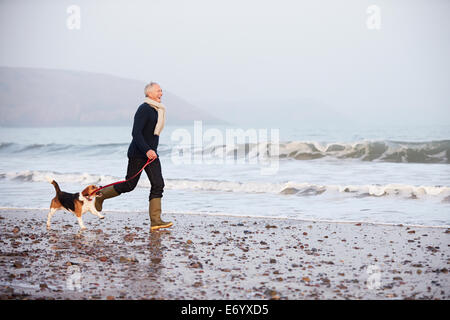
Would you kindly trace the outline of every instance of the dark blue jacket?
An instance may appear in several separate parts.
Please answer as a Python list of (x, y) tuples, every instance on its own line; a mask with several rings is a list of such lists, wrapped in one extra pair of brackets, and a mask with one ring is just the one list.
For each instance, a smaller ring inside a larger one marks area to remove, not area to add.
[(159, 142), (159, 136), (154, 135), (154, 130), (157, 122), (158, 116), (158, 112), (152, 107), (148, 103), (144, 103), (140, 105), (135, 114), (132, 132), (132, 136), (133, 138), (129, 147), (127, 155), (130, 158), (147, 158), (146, 154), (148, 150), (153, 149), (157, 154), (157, 149)]

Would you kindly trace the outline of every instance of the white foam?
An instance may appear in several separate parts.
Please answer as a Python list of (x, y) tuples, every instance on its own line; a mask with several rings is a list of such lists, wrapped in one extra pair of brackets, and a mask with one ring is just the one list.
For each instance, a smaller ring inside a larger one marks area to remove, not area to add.
[[(279, 146), (279, 157), (303, 160), (327, 157), (339, 159), (357, 159), (369, 161), (436, 163), (449, 163), (448, 155), (450, 151), (450, 140), (416, 142), (381, 140), (365, 140), (349, 142), (323, 142), (308, 140), (304, 141), (295, 141), (281, 142)], [(100, 149), (105, 153), (124, 152), (129, 143), (115, 143), (91, 145), (51, 144), (21, 144), (3, 141), (0, 145), (0, 152), (11, 153), (9, 152), (35, 154), (62, 153), (66, 154), (72, 150), (80, 154), (92, 155)], [(177, 149), (182, 149), (184, 153), (201, 154), (205, 157), (234, 157), (236, 150), (238, 157), (256, 158), (261, 153), (270, 155), (271, 143), (265, 142), (248, 143), (232, 145), (231, 151), (229, 145), (206, 145), (202, 147), (197, 147), (193, 145), (180, 146), (160, 145), (160, 154), (168, 154)], [(248, 147), (248, 153), (244, 152)]]
[[(418, 186), (402, 184), (397, 184), (375, 185), (371, 184), (361, 185), (324, 185), (292, 181), (280, 183), (262, 182), (241, 182), (217, 180), (166, 179), (165, 184), (167, 189), (178, 190), (195, 190), (224, 192), (247, 193), (264, 193), (294, 195), (318, 195), (325, 193), (361, 194), (380, 197), (381, 196), (422, 197), (445, 197), (450, 195), (450, 187), (446, 186), (430, 186), (422, 185)], [(76, 183), (82, 185), (94, 184), (99, 185), (105, 185), (124, 179), (118, 177), (85, 173), (61, 173), (45, 171), (27, 171), (10, 172), (0, 175), (4, 178), (11, 180), (17, 180), (27, 182), (47, 182), (49, 176), (59, 183)], [(145, 179), (141, 179), (138, 184), (138, 187), (145, 188), (151, 187), (149, 181)]]

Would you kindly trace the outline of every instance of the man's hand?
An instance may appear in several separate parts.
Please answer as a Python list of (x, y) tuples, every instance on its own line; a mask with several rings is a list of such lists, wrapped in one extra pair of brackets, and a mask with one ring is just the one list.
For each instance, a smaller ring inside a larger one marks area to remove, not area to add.
[(157, 157), (157, 156), (154, 150), (150, 149), (151, 150), (147, 151), (146, 156), (151, 160), (156, 159)]

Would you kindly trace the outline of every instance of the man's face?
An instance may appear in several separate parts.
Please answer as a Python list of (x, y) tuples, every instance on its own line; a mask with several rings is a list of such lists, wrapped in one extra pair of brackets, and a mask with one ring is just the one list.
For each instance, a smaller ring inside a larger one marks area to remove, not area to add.
[(158, 102), (161, 102), (161, 98), (163, 94), (160, 86), (156, 84), (154, 84), (151, 88), (150, 92), (149, 93), (149, 98)]

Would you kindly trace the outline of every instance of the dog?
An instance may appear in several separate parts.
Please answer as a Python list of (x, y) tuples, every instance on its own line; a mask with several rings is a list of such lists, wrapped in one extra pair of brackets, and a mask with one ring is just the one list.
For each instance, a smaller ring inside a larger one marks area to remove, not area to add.
[(59, 210), (66, 210), (76, 215), (81, 230), (87, 229), (83, 223), (82, 219), (82, 215), (88, 211), (89, 211), (101, 219), (105, 218), (95, 209), (95, 203), (96, 197), (101, 196), (101, 192), (98, 191), (91, 195), (98, 187), (94, 185), (87, 186), (82, 192), (74, 193), (69, 193), (61, 191), (58, 183), (54, 180), (49, 178), (48, 180), (54, 187), (56, 191), (56, 196), (52, 199), (47, 219), (47, 229), (50, 229), (51, 219), (55, 212)]

